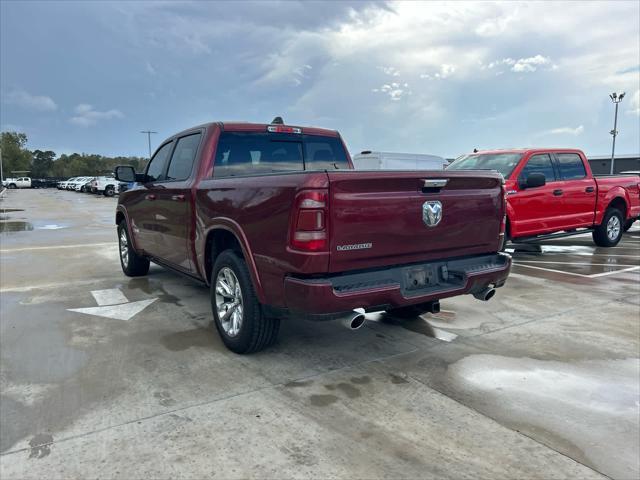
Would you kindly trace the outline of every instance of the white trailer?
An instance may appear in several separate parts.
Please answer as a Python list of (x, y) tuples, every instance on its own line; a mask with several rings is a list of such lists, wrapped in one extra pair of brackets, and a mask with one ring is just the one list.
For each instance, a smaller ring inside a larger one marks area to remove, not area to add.
[(448, 164), (446, 159), (439, 156), (427, 154), (417, 154), (390, 152), (364, 151), (352, 157), (355, 169), (360, 170), (443, 170)]

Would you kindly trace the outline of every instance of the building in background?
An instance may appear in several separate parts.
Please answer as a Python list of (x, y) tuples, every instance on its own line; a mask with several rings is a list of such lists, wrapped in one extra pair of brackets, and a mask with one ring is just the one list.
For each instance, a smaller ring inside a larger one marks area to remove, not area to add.
[[(616, 155), (614, 162), (614, 173), (618, 173), (628, 171), (640, 171), (640, 154), (633, 154), (629, 155)], [(610, 173), (611, 157), (610, 156), (590, 156), (588, 159), (592, 170), (595, 175), (605, 175)]]

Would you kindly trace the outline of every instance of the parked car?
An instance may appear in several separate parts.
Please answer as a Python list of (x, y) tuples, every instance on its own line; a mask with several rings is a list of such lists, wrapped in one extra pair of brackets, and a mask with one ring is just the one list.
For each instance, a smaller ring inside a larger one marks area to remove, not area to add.
[(18, 178), (7, 178), (1, 183), (5, 186), (10, 189), (23, 188), (31, 188), (31, 177), (20, 177)]
[(91, 192), (105, 195), (110, 197), (115, 195), (119, 190), (119, 185), (117, 180), (112, 176), (99, 176), (91, 181)]
[(62, 190), (66, 190), (68, 189), (68, 185), (76, 180), (79, 177), (72, 177), (68, 179), (59, 183), (58, 186), (58, 188)]
[(365, 322), (364, 312), (387, 310), (397, 316), (439, 311), (439, 299), (468, 293), (487, 301), (505, 283), (511, 266), (511, 256), (499, 252), (504, 228), (505, 201), (502, 177), (495, 172), (366, 172), (356, 171), (338, 131), (290, 126), (277, 124), (211, 123), (182, 132), (161, 143), (143, 174), (136, 174), (131, 166), (116, 167), (118, 181), (139, 183), (119, 197), (116, 213), (121, 267), (127, 276), (147, 275), (150, 260), (209, 284), (215, 324), (227, 348), (242, 354), (262, 349), (275, 341), (281, 317), (290, 316), (315, 320), (341, 319), (350, 329), (358, 328)]
[(425, 154), (415, 154), (372, 151), (364, 151), (353, 156), (353, 162), (355, 169), (360, 170), (443, 170), (448, 164), (447, 160), (440, 156)]
[(121, 193), (125, 192), (125, 191), (129, 190), (134, 187), (135, 183), (136, 182), (119, 182), (118, 187), (118, 192)]
[(508, 208), (507, 213), (506, 239), (516, 242), (527, 242), (578, 234), (590, 231), (597, 246), (612, 247), (618, 244), (625, 228), (629, 228), (640, 215), (640, 177), (636, 175), (611, 175), (594, 177), (583, 151), (571, 149), (524, 149), (510, 150), (483, 151), (463, 156), (455, 161), (447, 168), (447, 172), (474, 169), (498, 170), (506, 180)]
[(77, 177), (73, 182), (69, 182), (68, 189), (73, 190), (80, 192), (84, 192), (88, 191), (87, 188), (90, 188), (90, 184), (94, 177), (88, 177)]

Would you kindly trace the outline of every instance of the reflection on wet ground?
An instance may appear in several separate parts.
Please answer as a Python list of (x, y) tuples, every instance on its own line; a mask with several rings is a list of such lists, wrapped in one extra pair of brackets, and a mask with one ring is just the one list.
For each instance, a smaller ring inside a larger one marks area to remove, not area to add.
[(637, 242), (638, 229), (634, 229), (626, 234), (618, 246), (611, 248), (596, 247), (590, 237), (575, 237), (555, 241), (551, 244), (516, 244), (506, 250), (513, 256), (515, 267), (524, 267), (516, 271), (536, 276), (548, 277), (554, 280), (560, 280), (564, 277), (574, 277), (598, 278), (630, 271), (640, 271), (640, 246)]

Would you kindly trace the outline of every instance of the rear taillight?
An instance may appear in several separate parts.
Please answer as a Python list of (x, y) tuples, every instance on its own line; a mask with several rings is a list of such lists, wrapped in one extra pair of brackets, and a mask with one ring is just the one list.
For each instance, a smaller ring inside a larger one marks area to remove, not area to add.
[(307, 190), (299, 193), (295, 200), (294, 209), (292, 217), (292, 227), (290, 241), (291, 248), (298, 250), (311, 252), (324, 251), (328, 250), (328, 230), (327, 226), (328, 206), (328, 192), (325, 190)]
[(502, 196), (502, 201), (503, 215), (501, 223), (500, 231), (500, 235), (504, 235), (506, 231), (507, 211), (507, 190), (506, 190), (504, 181), (503, 181), (501, 186)]

